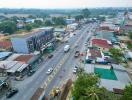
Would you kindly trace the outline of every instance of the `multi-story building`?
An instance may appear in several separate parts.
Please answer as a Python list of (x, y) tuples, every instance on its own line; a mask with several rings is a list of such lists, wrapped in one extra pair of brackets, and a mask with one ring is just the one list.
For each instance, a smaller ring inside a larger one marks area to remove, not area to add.
[(71, 24), (75, 23), (75, 19), (73, 18), (69, 19), (65, 19), (66, 24)]
[(47, 28), (43, 28), (39, 29), (36, 31), (32, 32), (28, 34), (23, 35), (15, 37), (12, 37), (11, 40), (12, 46), (14, 51), (20, 53), (32, 53), (36, 51), (42, 51), (48, 47), (50, 45), (54, 43), (53, 28), (51, 27)]

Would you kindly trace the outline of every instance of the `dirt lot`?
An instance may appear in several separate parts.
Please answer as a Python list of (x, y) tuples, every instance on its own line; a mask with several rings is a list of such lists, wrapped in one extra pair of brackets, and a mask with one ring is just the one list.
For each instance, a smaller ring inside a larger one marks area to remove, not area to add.
[(128, 65), (130, 69), (131, 68), (132, 70), (132, 61), (128, 61)]

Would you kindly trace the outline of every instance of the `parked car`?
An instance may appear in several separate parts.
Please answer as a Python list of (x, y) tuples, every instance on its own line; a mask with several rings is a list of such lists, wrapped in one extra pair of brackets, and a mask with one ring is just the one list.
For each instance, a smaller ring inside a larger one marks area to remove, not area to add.
[(76, 65), (74, 68), (78, 69), (78, 67)]
[(85, 46), (89, 45), (87, 44), (89, 43), (85, 43)]
[(75, 69), (73, 69), (73, 73), (77, 73), (77, 70)]
[(53, 68), (49, 68), (47, 72), (45, 73), (49, 75), (53, 72)]
[(28, 74), (28, 76), (32, 76), (36, 71), (34, 70), (30, 70)]
[(80, 52), (78, 51), (76, 51), (74, 57), (78, 57), (80, 54)]
[(23, 76), (21, 75), (17, 76), (15, 78), (16, 81), (20, 81), (24, 80)]
[(78, 67), (76, 65), (73, 69), (73, 73), (77, 73)]
[(10, 91), (6, 94), (6, 98), (10, 98), (16, 94), (17, 92), (18, 94), (18, 89), (14, 89), (16, 88), (9, 90)]
[(72, 35), (76, 35), (76, 33), (75, 33)]
[(53, 57), (53, 54), (50, 54), (48, 57), (49, 59)]

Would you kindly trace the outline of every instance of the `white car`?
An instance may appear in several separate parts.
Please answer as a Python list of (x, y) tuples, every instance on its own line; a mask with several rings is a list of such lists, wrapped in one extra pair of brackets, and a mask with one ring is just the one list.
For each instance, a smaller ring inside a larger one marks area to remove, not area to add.
[(53, 72), (53, 68), (49, 68), (47, 72), (45, 73), (49, 75), (50, 74)]
[(73, 69), (73, 73), (76, 73), (78, 71), (75, 69)]
[(79, 69), (75, 66), (73, 69), (73, 73), (77, 73), (77, 69)]
[(87, 44), (89, 43), (85, 43), (85, 46), (89, 45)]

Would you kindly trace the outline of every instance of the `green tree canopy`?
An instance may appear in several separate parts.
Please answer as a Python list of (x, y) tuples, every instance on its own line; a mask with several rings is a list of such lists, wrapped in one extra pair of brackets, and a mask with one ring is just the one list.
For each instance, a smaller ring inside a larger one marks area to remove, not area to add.
[(122, 53), (120, 49), (112, 48), (108, 51), (111, 53), (113, 59), (118, 63), (120, 63), (122, 61), (121, 56), (122, 58)]
[(84, 18), (83, 15), (77, 15), (76, 17), (75, 15), (75, 20), (78, 21)]
[(40, 20), (35, 20), (33, 24), (31, 25), (36, 28), (37, 27), (39, 27), (43, 25), (43, 22)]
[(17, 23), (17, 20), (20, 19), (16, 16), (14, 16), (10, 18), (13, 22)]
[(31, 18), (35, 19), (37, 17), (33, 15), (29, 15), (28, 18)]
[(125, 87), (123, 97), (122, 95), (122, 100), (132, 100), (132, 84), (129, 84), (129, 85)]
[(35, 20), (34, 23), (38, 25), (42, 25), (42, 21), (40, 20)]
[(15, 32), (17, 30), (16, 27), (16, 23), (12, 21), (5, 21), (1, 23), (0, 24), (0, 31), (3, 31), (3, 33), (7, 33), (11, 34)]
[(132, 32), (128, 32), (129, 38), (132, 39)]
[(101, 21), (105, 21), (105, 17), (103, 16), (98, 16), (97, 19)]
[(75, 82), (74, 81), (72, 91), (72, 95), (74, 99), (75, 100), (120, 100), (120, 97), (119, 97), (113, 93), (108, 91), (103, 87), (98, 87), (97, 82), (99, 85), (100, 81), (100, 80), (97, 75), (93, 74), (88, 74), (84, 72), (83, 72), (79, 74), (77, 74), (77, 78)]
[(127, 48), (131, 50), (132, 50), (132, 43), (128, 42), (127, 44)]
[(69, 20), (71, 18), (71, 14), (69, 14), (68, 16)]
[(45, 26), (51, 26), (52, 24), (53, 23), (49, 20), (46, 20), (45, 22)]
[(65, 25), (66, 24), (64, 18), (62, 17), (53, 17), (52, 20), (55, 25)]
[(86, 8), (82, 10), (82, 14), (84, 18), (88, 18), (89, 17), (91, 13), (90, 13), (89, 9)]
[(25, 28), (27, 31), (31, 31), (32, 29), (32, 25), (28, 24), (25, 26)]
[[(86, 89), (91, 87), (95, 85), (96, 85), (96, 84), (99, 80), (97, 76), (93, 75), (85, 74), (87, 73), (81, 73), (83, 74), (78, 74), (77, 80), (74, 82), (74, 86), (72, 92), (72, 94), (74, 98), (74, 100), (81, 100), (81, 97), (82, 98), (88, 98), (87, 93), (86, 94), (87, 90)], [(82, 99), (83, 100), (84, 100), (86, 99)]]

